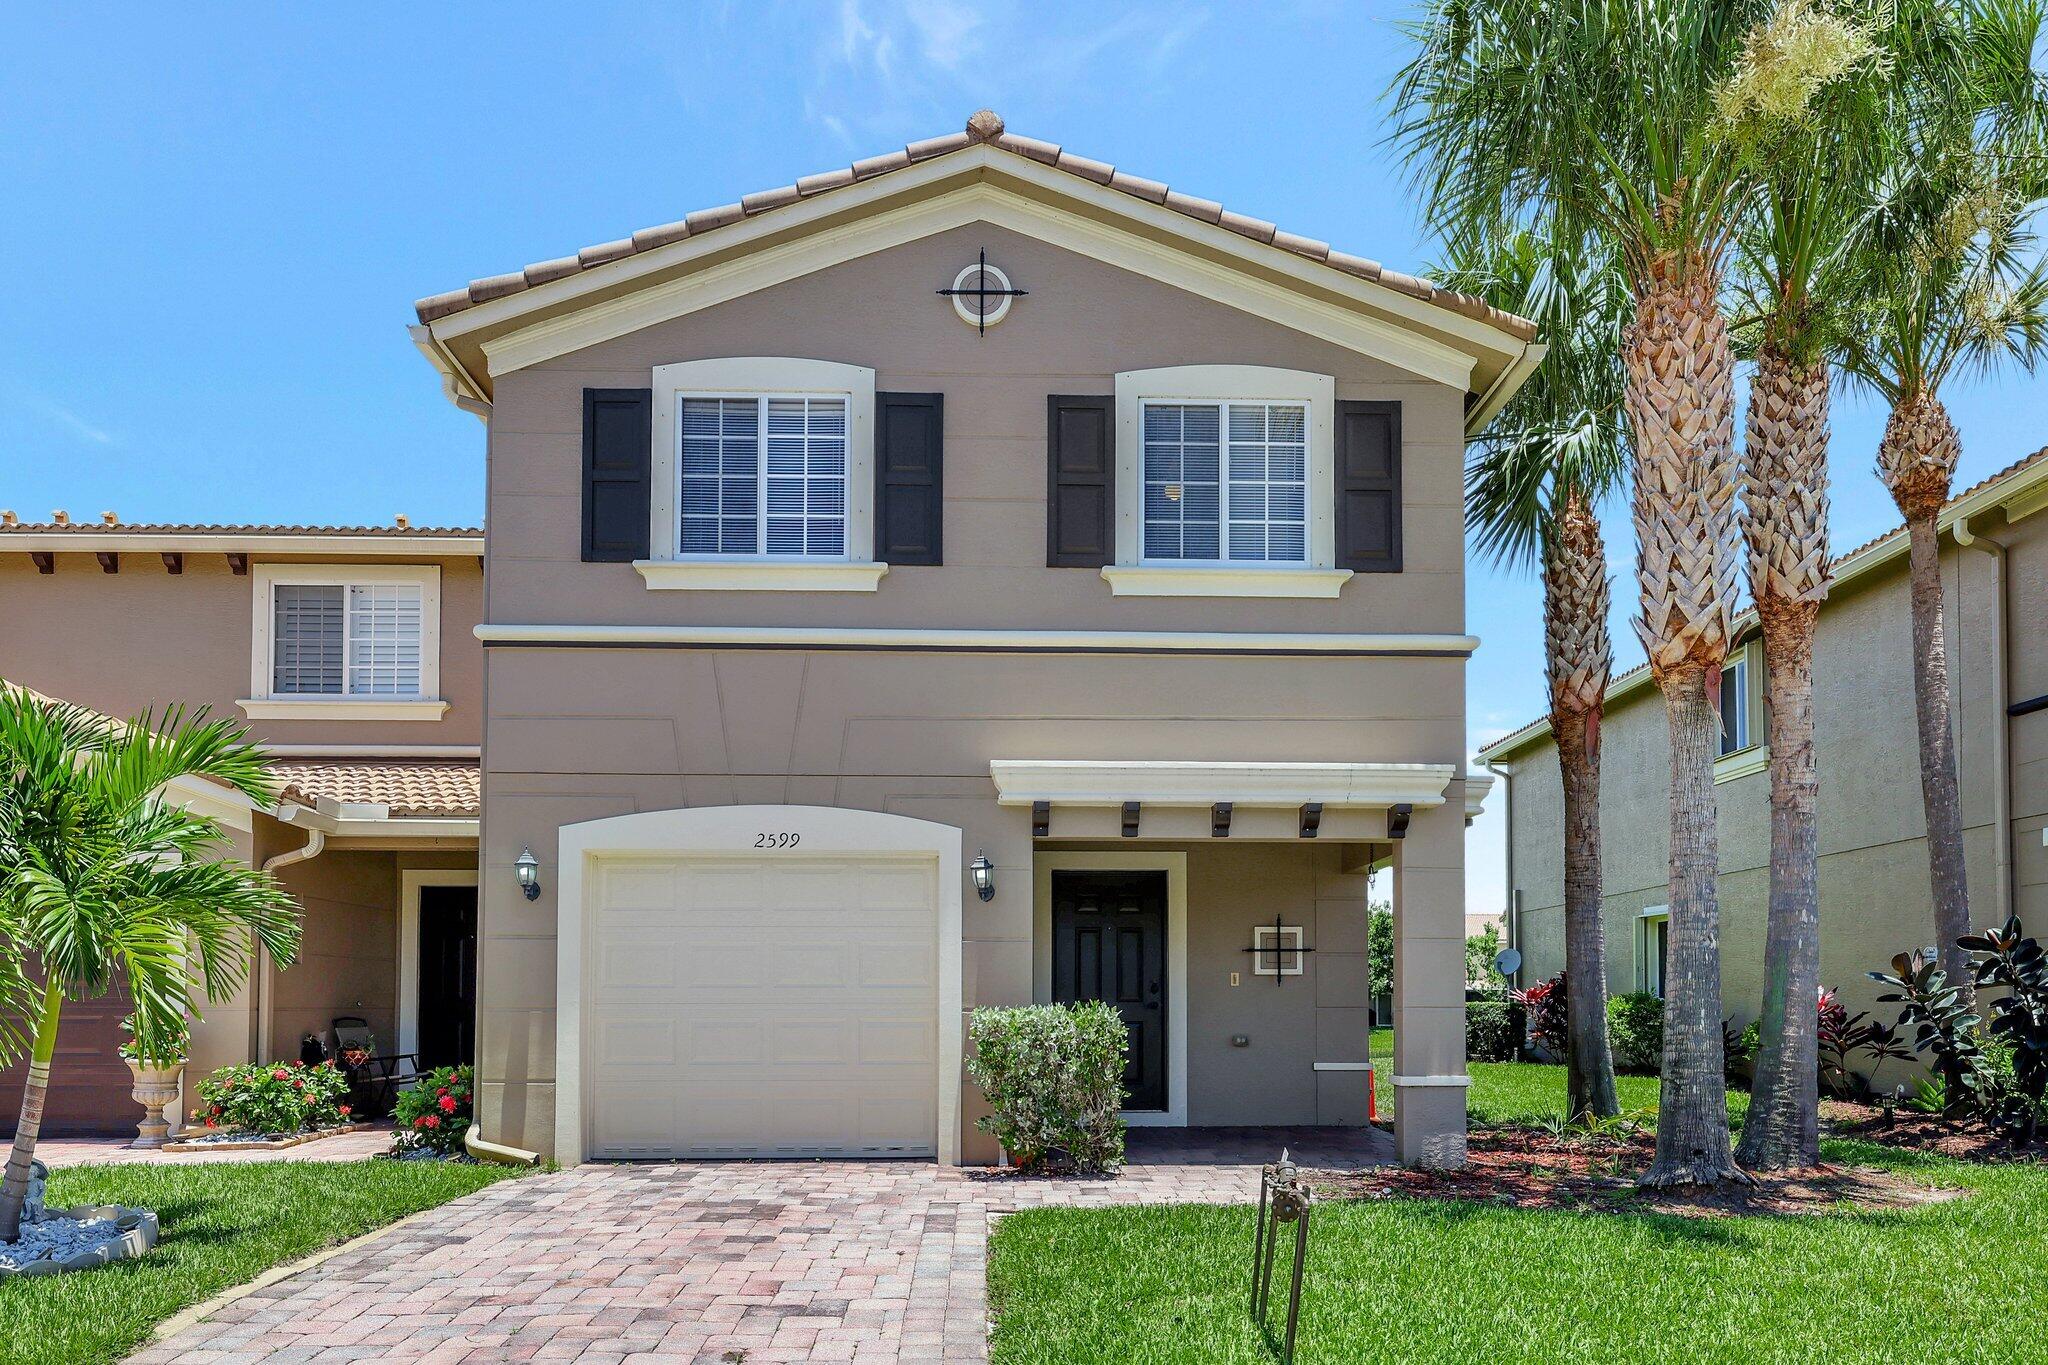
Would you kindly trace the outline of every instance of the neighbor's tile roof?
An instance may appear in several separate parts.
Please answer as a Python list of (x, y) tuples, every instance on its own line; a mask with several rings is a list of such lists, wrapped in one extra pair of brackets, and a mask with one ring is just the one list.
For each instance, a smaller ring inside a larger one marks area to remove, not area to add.
[(441, 527), (384, 525), (376, 526), (251, 524), (146, 523), (110, 522), (103, 520), (32, 523), (0, 520), (0, 534), (17, 533), (98, 535), (210, 535), (219, 536), (264, 535), (321, 537), (325, 536), (414, 537), (482, 537), (484, 533), (481, 527)]
[[(1945, 511), (2048, 460), (2048, 447), (2044, 447), (1955, 494), (1943, 504)], [(1540, 717), (1479, 748), (1481, 759), (1514, 749), (1549, 731), (1548, 717)], [(1904, 538), (1907, 529), (1901, 524), (1833, 558), (1831, 564), (1836, 571), (1887, 542)], [(1613, 678), (1607, 687), (1606, 698), (1609, 705), (1620, 695), (1632, 692), (1649, 678), (1650, 665), (1644, 662)], [(1755, 623), (1755, 608), (1751, 607), (1736, 616), (1733, 626), (1738, 637)]]
[(795, 183), (746, 195), (739, 202), (694, 212), (675, 222), (634, 232), (630, 237), (584, 248), (575, 254), (529, 265), (522, 270), (476, 280), (465, 287), (419, 300), (415, 307), (421, 323), (431, 322), (487, 302), (733, 224), (806, 199), (979, 144), (988, 144), (1206, 223), (1213, 224), (1468, 317), (1503, 328), (1524, 341), (1536, 336), (1535, 323), (1494, 308), (1476, 297), (1444, 289), (1426, 279), (1387, 269), (1377, 262), (1332, 249), (1328, 243), (1279, 229), (1275, 224), (1229, 211), (1217, 202), (1190, 196), (1047, 142), (1009, 133), (998, 115), (983, 109), (970, 118), (964, 131), (911, 143), (905, 148), (801, 179)]
[(480, 810), (480, 772), (475, 760), (411, 760), (393, 759), (354, 761), (276, 760), (268, 766), (282, 788), (280, 796), (310, 805), (323, 797), (342, 803), (383, 804), (394, 817), (476, 817)]

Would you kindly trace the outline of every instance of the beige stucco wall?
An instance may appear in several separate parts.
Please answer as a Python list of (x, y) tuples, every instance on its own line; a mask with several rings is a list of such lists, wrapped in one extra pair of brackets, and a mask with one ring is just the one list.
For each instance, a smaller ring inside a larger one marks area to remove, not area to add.
[[(1823, 982), (1837, 988), (1853, 1010), (1874, 1008), (1878, 987), (1865, 976), (1899, 951), (1933, 941), (1912, 696), (1912, 649), (1903, 558), (1837, 589), (1819, 622), (1815, 664)], [(2041, 845), (2048, 814), (2048, 711), (2007, 719), (2004, 705), (2048, 693), (2048, 517), (2005, 526), (1993, 518), (1990, 535), (2008, 543), (2010, 680), (2004, 704), (1993, 695), (1997, 564), (1989, 554), (1946, 544), (1943, 558), (1969, 882), (1975, 923), (1993, 923), (2007, 912), (1997, 901), (1994, 744), (1997, 726), (2011, 726), (2010, 831), (2014, 903), (2031, 933), (2048, 932), (2048, 852)], [(1635, 990), (1643, 983), (1637, 914), (1666, 900), (1668, 742), (1660, 697), (1648, 688), (1613, 705), (1602, 727), (1602, 828), (1610, 991)], [(1769, 858), (1767, 771), (1719, 783), (1724, 1014), (1744, 1023), (1760, 1009)], [(1510, 756), (1514, 870), (1525, 981), (1549, 976), (1563, 967), (1561, 801), (1555, 749), (1545, 741)]]
[[(254, 575), (234, 575), (220, 553), (187, 553), (180, 575), (169, 574), (157, 553), (123, 553), (118, 574), (104, 574), (92, 553), (58, 553), (53, 574), (38, 574), (29, 556), (0, 543), (0, 678), (122, 718), (175, 703), (243, 721), (235, 702), (250, 695)], [(478, 558), (359, 561), (433, 563), (441, 567), (440, 691), (451, 704), (440, 720), (415, 722), (272, 720), (247, 722), (254, 739), (286, 744), (477, 744), (481, 738), (482, 649), (472, 633), (482, 614), (482, 568)], [(348, 559), (300, 559), (288, 562), (334, 564)], [(253, 562), (287, 562), (274, 555)]]
[[(490, 440), (489, 620), (517, 624), (633, 623), (1354, 632), (1462, 630), (1461, 394), (1308, 337), (995, 228), (973, 228), (891, 250), (497, 379)], [(676, 805), (777, 802), (847, 805), (951, 823), (996, 863), (999, 891), (989, 904), (968, 897), (963, 934), (965, 1007), (1031, 999), (1033, 842), (1027, 810), (998, 807), (987, 767), (992, 758), (1463, 761), (1463, 662), (1454, 658), (1210, 657), (495, 647), (487, 661), (480, 1090), (487, 1135), (544, 1151), (553, 1147), (556, 906), (548, 867), (538, 902), (520, 898), (510, 867), (523, 845), (550, 862), (560, 824)], [(652, 365), (718, 355), (796, 355), (874, 367), (879, 389), (945, 393), (945, 565), (891, 570), (874, 594), (650, 593), (630, 565), (578, 563), (581, 389), (647, 386)], [(1044, 567), (1046, 395), (1111, 392), (1116, 371), (1191, 363), (1271, 364), (1335, 375), (1338, 397), (1403, 401), (1405, 572), (1355, 578), (1335, 601), (1115, 598), (1095, 570)], [(1195, 1115), (1324, 1112), (1296, 1063), (1317, 1061), (1317, 1029), (1255, 1014), (1266, 1057), (1288, 1056), (1290, 1081), (1259, 1077), (1247, 1100), (1227, 1094), (1247, 1065), (1218, 1056), (1198, 1063)], [(1216, 938), (1203, 940), (1203, 976), (1213, 976), (1255, 880), (1236, 859), (1276, 858), (1290, 906), (1354, 899), (1344, 879), (1315, 872), (1299, 852), (1233, 848), (1201, 853)], [(982, 246), (1029, 293), (1009, 319), (980, 339), (931, 294)], [(1181, 842), (1207, 835), (1205, 811), (1146, 812), (1145, 838)], [(1461, 867), (1462, 814), (1423, 841), (1447, 877)], [(1326, 839), (1384, 838), (1384, 816), (1332, 812)], [(1056, 813), (1055, 838), (1114, 836), (1115, 824), (1072, 825)], [(1362, 964), (1356, 1005), (1341, 981), (1318, 1012), (1362, 1010)], [(1462, 884), (1442, 915), (1462, 935)], [(1312, 993), (1291, 987), (1285, 1009), (1308, 1008)], [(969, 1138), (969, 1161), (994, 1155), (986, 1140)], [(1450, 896), (1449, 881), (1417, 894)]]

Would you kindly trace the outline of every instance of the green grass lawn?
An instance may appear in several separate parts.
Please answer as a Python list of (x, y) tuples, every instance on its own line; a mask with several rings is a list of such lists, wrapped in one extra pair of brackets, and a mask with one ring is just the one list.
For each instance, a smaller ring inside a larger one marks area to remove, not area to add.
[[(1317, 1207), (1298, 1358), (1302, 1365), (1340, 1361), (1674, 1360), (1720, 1362), (2040, 1359), (2039, 1305), (2048, 1299), (2048, 1173), (2038, 1168), (1975, 1166), (1865, 1146), (1830, 1144), (1829, 1159), (1910, 1169), (1934, 1183), (1971, 1189), (1969, 1198), (1905, 1211), (1703, 1220), (1666, 1215), (1523, 1212), (1472, 1202), (1325, 1203)], [(996, 1365), (1270, 1362), (1245, 1310), (1252, 1210), (1201, 1207), (1031, 1211), (1003, 1217), (992, 1239), (989, 1271)]]
[(60, 1169), (50, 1176), (49, 1199), (53, 1205), (117, 1203), (154, 1209), (160, 1217), (160, 1245), (144, 1257), (90, 1271), (0, 1282), (0, 1362), (17, 1365), (78, 1365), (117, 1360), (146, 1339), (155, 1323), (284, 1261), (296, 1259), (518, 1173), (511, 1168), (422, 1162), (369, 1161), (357, 1163), (274, 1162), (89, 1166)]
[[(1472, 1125), (1531, 1124), (1561, 1116), (1566, 1102), (1565, 1068), (1535, 1064), (1474, 1062), (1467, 1065), (1473, 1081), (1468, 1093), (1468, 1111)], [(1393, 1029), (1372, 1030), (1369, 1053), (1375, 1063), (1375, 1100), (1382, 1119), (1391, 1119), (1395, 1099), (1392, 1079)], [(1617, 1077), (1618, 1096), (1624, 1113), (1652, 1114), (1657, 1105), (1661, 1081), (1655, 1076), (1623, 1075)], [(1749, 1096), (1732, 1088), (1727, 1096), (1731, 1124), (1739, 1125), (1746, 1113)]]

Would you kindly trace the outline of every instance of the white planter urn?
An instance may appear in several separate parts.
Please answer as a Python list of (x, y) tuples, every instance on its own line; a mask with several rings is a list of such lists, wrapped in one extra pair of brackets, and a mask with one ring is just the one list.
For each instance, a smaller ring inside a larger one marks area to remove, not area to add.
[(129, 1058), (126, 1062), (133, 1076), (132, 1097), (145, 1108), (145, 1116), (138, 1126), (138, 1136), (128, 1145), (132, 1148), (149, 1149), (162, 1147), (168, 1140), (170, 1126), (164, 1116), (165, 1109), (178, 1103), (183, 1062), (155, 1067)]

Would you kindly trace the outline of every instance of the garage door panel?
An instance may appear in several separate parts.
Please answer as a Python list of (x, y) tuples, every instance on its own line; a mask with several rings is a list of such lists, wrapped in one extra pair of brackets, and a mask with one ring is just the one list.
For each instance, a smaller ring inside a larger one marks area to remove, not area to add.
[(936, 1125), (936, 885), (930, 861), (770, 857), (622, 861), (592, 879), (596, 892), (588, 920), (595, 976), (585, 1008), (592, 1040), (591, 1154), (618, 1157), (700, 1156), (932, 1155)]

